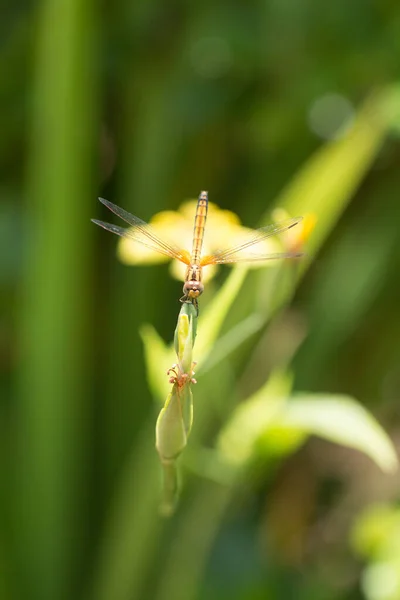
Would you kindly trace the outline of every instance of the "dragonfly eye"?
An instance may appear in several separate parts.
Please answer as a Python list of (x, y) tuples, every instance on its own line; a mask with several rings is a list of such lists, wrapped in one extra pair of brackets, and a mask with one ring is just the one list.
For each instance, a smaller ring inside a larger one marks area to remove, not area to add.
[(204, 286), (201, 282), (194, 280), (189, 280), (191, 281), (187, 281), (184, 283), (183, 290), (184, 294), (191, 298), (197, 298), (204, 290)]

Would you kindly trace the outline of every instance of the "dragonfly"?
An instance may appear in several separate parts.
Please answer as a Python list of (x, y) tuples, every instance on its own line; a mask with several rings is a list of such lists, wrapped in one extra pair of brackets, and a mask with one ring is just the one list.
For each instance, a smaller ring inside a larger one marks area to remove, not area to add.
[(284, 232), (295, 226), (301, 221), (302, 217), (291, 218), (283, 221), (253, 230), (246, 239), (239, 244), (204, 255), (202, 255), (202, 250), (208, 210), (208, 192), (202, 190), (198, 198), (194, 224), (192, 247), (191, 251), (161, 237), (153, 231), (151, 225), (104, 198), (99, 198), (100, 202), (116, 215), (126, 222), (131, 227), (125, 228), (95, 219), (91, 221), (104, 229), (120, 236), (141, 244), (152, 250), (168, 257), (179, 261), (186, 266), (186, 272), (181, 302), (190, 303), (198, 310), (198, 299), (205, 289), (202, 280), (203, 268), (212, 265), (229, 264), (243, 262), (267, 261), (272, 259), (295, 258), (301, 257), (301, 253), (288, 252), (272, 253), (251, 253), (245, 252), (270, 237)]

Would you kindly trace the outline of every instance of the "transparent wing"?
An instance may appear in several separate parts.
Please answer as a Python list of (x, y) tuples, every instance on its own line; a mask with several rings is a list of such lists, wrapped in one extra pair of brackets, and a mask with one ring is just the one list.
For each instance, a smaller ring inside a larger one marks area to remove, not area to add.
[[(218, 260), (214, 256), (212, 261), (208, 262), (202, 263), (202, 267), (211, 264), (224, 264), (244, 262), (260, 262), (269, 260), (291, 258), (299, 258), (305, 255), (304, 253), (284, 252), (280, 253), (250, 254), (240, 254), (240, 252), (231, 257)], [(206, 259), (210, 257), (205, 257)]]
[(204, 266), (211, 264), (221, 264), (239, 262), (246, 262), (263, 261), (271, 259), (283, 258), (300, 257), (299, 253), (271, 253), (243, 252), (246, 250), (273, 236), (286, 231), (298, 224), (302, 219), (302, 217), (296, 217), (274, 224), (269, 225), (253, 231), (249, 235), (243, 242), (236, 246), (231, 247), (224, 250), (219, 250), (211, 254), (204, 257), (201, 261), (201, 265)]
[(170, 242), (160, 238), (153, 230), (149, 224), (114, 204), (102, 198), (98, 199), (115, 214), (120, 217), (132, 227), (128, 229), (94, 219), (91, 219), (94, 223), (107, 230), (118, 235), (132, 240), (141, 244), (154, 251), (188, 264), (190, 260), (190, 256), (187, 250), (182, 249)]

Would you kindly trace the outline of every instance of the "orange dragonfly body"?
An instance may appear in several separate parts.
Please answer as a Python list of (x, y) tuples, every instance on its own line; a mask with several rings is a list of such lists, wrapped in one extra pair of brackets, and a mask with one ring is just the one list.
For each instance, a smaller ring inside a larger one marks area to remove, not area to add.
[(202, 191), (199, 196), (197, 206), (194, 225), (192, 248), (191, 252), (178, 246), (172, 242), (166, 240), (155, 234), (150, 225), (121, 208), (102, 198), (98, 198), (104, 205), (130, 225), (130, 228), (124, 228), (94, 219), (92, 221), (106, 230), (144, 245), (148, 248), (185, 264), (187, 268), (183, 289), (184, 295), (180, 301), (192, 303), (197, 309), (198, 305), (198, 298), (204, 290), (204, 286), (202, 282), (202, 271), (204, 267), (211, 265), (245, 262), (263, 261), (280, 258), (294, 258), (302, 255), (294, 252), (248, 254), (245, 251), (272, 236), (285, 231), (295, 226), (301, 221), (302, 217), (293, 218), (252, 231), (248, 238), (238, 245), (202, 256), (202, 249), (208, 209), (208, 192)]

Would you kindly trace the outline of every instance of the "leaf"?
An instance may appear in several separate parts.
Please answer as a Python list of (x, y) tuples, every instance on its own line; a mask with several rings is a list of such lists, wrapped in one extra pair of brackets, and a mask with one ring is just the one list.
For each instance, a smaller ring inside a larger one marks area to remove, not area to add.
[(258, 442), (262, 442), (269, 454), (285, 454), (292, 451), (310, 435), (313, 434), (340, 444), (359, 450), (369, 456), (384, 472), (392, 472), (396, 470), (398, 462), (394, 447), (389, 437), (373, 416), (354, 400), (345, 396), (334, 396), (308, 395), (287, 399), (290, 383), (286, 375), (275, 373), (269, 382), (248, 400), (239, 405), (220, 434), (217, 445), (222, 460), (237, 467), (243, 466), (261, 450)]
[(291, 215), (313, 213), (317, 218), (317, 224), (306, 247), (310, 253), (302, 262), (304, 266), (309, 263), (313, 255), (322, 245), (373, 162), (384, 140), (388, 130), (394, 125), (398, 116), (398, 106), (396, 102), (399, 94), (398, 86), (389, 86), (378, 93), (373, 94), (363, 105), (354, 124), (345, 137), (326, 144), (309, 160), (277, 198), (276, 205), (283, 208)]
[(222, 327), (224, 321), (228, 313), (240, 290), (247, 273), (248, 269), (242, 265), (234, 268), (224, 284), (217, 293), (207, 307), (204, 314), (201, 318), (196, 347), (199, 356), (203, 362), (210, 353)]
[(202, 375), (218, 365), (222, 361), (226, 358), (248, 339), (262, 328), (264, 321), (260, 315), (255, 313), (253, 313), (233, 327), (224, 335), (215, 342), (212, 353), (209, 356), (207, 361), (202, 363), (198, 372), (201, 372)]
[(246, 401), (240, 404), (232, 414), (220, 433), (217, 443), (217, 448), (221, 457), (221, 461), (226, 461), (230, 466), (241, 467), (252, 458), (256, 442), (262, 437), (281, 412), (283, 403), (290, 392), (291, 380), (286, 374), (275, 373), (262, 388)]
[(397, 469), (398, 461), (392, 441), (382, 427), (364, 407), (348, 396), (320, 395), (306, 395), (289, 401), (280, 415), (280, 427), (292, 429), (310, 434), (314, 434), (332, 441), (358, 450), (366, 454), (385, 472), (393, 472)]
[(158, 333), (151, 325), (147, 324), (140, 328), (140, 333), (144, 346), (145, 358), (145, 362), (147, 370), (147, 378), (153, 395), (163, 404), (165, 399), (168, 394), (171, 387), (167, 375), (167, 370), (171, 367), (174, 362), (174, 354), (172, 346), (168, 347)]

